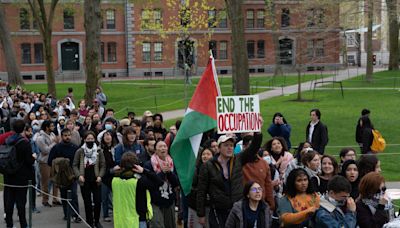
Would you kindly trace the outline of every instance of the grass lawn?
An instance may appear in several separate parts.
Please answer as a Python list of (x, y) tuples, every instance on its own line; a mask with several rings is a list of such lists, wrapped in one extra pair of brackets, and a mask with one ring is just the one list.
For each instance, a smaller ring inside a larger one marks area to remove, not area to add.
[[(183, 79), (154, 79), (152, 80), (118, 81), (106, 82), (103, 83), (103, 88), (108, 98), (108, 103), (107, 107), (112, 107), (116, 112), (117, 118), (122, 118), (129, 111), (134, 111), (140, 116), (145, 110), (150, 110), (154, 113), (178, 109), (186, 108), (185, 93), (185, 88)], [(251, 77), (251, 92), (252, 94), (268, 90), (267, 86), (276, 86), (296, 84), (298, 78), (294, 76), (279, 76), (274, 79), (270, 76), (259, 77)], [(78, 100), (84, 96), (84, 83), (57, 83), (57, 92), (60, 97), (64, 95), (69, 87), (73, 87), (75, 98)], [(231, 86), (231, 78), (227, 76), (219, 78), (222, 95), (232, 95)], [(32, 90), (40, 92), (47, 92), (47, 84), (31, 84), (24, 87), (28, 90)], [(187, 99), (189, 102), (200, 78), (194, 78), (191, 85), (188, 86), (187, 95)], [(308, 75), (302, 76), (302, 80), (305, 81), (327, 76), (328, 75)]]
[[(380, 130), (389, 145), (388, 145), (384, 153), (378, 155), (381, 162), (382, 172), (387, 181), (400, 181), (400, 173), (398, 167), (400, 160), (400, 154), (391, 154), (399, 152), (399, 145), (390, 145), (399, 143), (400, 128), (398, 126), (399, 121), (398, 114), (398, 109), (400, 94), (399, 89), (393, 89), (393, 80), (386, 79), (400, 74), (400, 72), (391, 73), (387, 72), (374, 74), (375, 81), (371, 83), (366, 83), (362, 81), (360, 77), (353, 79), (349, 82), (344, 82), (344, 88), (351, 87), (365, 87), (359, 90), (344, 90), (344, 98), (341, 97), (340, 91), (332, 89), (319, 90), (315, 92), (315, 99), (319, 101), (307, 102), (296, 102), (291, 100), (296, 99), (296, 94), (288, 96), (273, 98), (268, 100), (262, 101), (260, 105), (263, 116), (266, 123), (262, 130), (265, 134), (264, 140), (268, 139), (267, 133), (266, 129), (271, 122), (272, 117), (275, 112), (282, 112), (289, 123), (292, 127), (291, 138), (292, 145), (298, 145), (298, 143), (305, 140), (305, 131), (309, 118), (309, 111), (313, 108), (319, 108), (322, 114), (321, 119), (328, 127), (329, 141), (326, 153), (337, 156), (342, 146), (353, 146), (359, 151), (355, 141), (355, 130), (356, 122), (360, 115), (362, 109), (367, 108), (371, 110), (371, 119), (376, 129)], [(312, 92), (304, 92), (303, 99), (312, 99)], [(386, 87), (389, 89), (378, 89), (376, 88)]]

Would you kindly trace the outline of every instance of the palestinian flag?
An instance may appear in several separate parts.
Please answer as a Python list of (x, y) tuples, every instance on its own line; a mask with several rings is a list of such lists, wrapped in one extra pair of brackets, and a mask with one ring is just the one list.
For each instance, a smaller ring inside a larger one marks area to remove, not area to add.
[(213, 57), (211, 55), (207, 66), (193, 95), (178, 132), (172, 144), (170, 152), (173, 158), (175, 167), (182, 187), (185, 195), (189, 194), (191, 189), (193, 175), (195, 168), (197, 155), (200, 145), (203, 133), (213, 128), (217, 127), (216, 112), (216, 97), (221, 95)]

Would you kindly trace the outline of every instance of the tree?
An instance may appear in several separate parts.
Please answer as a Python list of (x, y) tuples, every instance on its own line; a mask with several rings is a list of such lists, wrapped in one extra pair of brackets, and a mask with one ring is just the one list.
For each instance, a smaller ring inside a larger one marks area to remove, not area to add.
[(56, 7), (59, 1), (57, 0), (51, 0), (49, 9), (45, 6), (47, 1), (41, 0), (28, 0), (34, 19), (37, 22), (38, 28), (42, 37), (43, 42), (44, 46), (44, 54), (46, 69), (46, 76), (47, 80), (48, 92), (50, 94), (54, 97), (56, 97), (55, 75), (54, 76), (53, 65), (52, 38), (52, 30), (55, 13)]
[(86, 49), (85, 47), (86, 55), (85, 61), (86, 63), (86, 68), (85, 99), (89, 105), (91, 104), (95, 94), (96, 87), (100, 85), (101, 72), (100, 57), (100, 45), (101, 17), (101, 0), (84, 0), (84, 24), (86, 35)]
[(244, 33), (244, 23), (243, 14), (242, 10), (243, 0), (225, 0), (227, 10), (228, 14), (228, 18), (230, 19), (232, 31), (231, 37), (232, 37), (231, 47), (232, 53), (232, 76), (234, 91), (236, 95), (244, 95), (249, 94), (250, 90), (249, 85), (249, 76), (248, 57), (246, 43)]
[(0, 4), (0, 42), (3, 48), (4, 56), (5, 56), (6, 66), (8, 74), (8, 80), (10, 85), (14, 86), (19, 85), (23, 85), (23, 81), (21, 77), (19, 67), (16, 60), (16, 56), (15, 52), (8, 27), (6, 23), (4, 9), (2, 4)]
[(279, 41), (278, 27), (276, 15), (276, 8), (275, 1), (273, 0), (265, 0), (266, 7), (269, 17), (269, 19), (271, 23), (271, 28), (273, 32), (272, 37), (274, 48), (275, 65), (274, 72), (274, 76), (282, 75), (283, 73), (280, 61)]
[(388, 12), (387, 11), (388, 16), (389, 38), (389, 49), (390, 53), (389, 62), (389, 67), (388, 65), (389, 70), (397, 70), (399, 69), (399, 65), (398, 61), (399, 57), (399, 28), (397, 16), (397, 0), (386, 0), (386, 1)]
[(372, 81), (373, 67), (373, 57), (372, 42), (373, 30), (372, 32), (373, 26), (373, 22), (374, 0), (368, 0), (367, 11), (367, 25), (368, 27), (366, 44), (367, 44), (366, 50), (367, 52), (367, 57), (366, 76), (366, 81), (370, 82)]

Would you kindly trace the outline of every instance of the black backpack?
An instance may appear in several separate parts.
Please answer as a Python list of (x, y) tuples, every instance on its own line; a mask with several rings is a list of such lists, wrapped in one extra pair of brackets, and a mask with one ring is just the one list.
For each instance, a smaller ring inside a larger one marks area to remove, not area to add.
[(14, 174), (22, 167), (23, 163), (17, 161), (17, 156), (16, 145), (21, 142), (25, 140), (24, 138), (20, 138), (14, 145), (0, 145), (0, 173), (5, 174), (11, 175)]

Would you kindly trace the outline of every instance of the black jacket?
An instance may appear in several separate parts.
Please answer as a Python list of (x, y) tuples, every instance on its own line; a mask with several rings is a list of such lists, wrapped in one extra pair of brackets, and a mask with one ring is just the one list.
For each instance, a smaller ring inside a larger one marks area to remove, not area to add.
[(375, 214), (373, 215), (369, 207), (361, 201), (356, 202), (357, 221), (358, 225), (361, 228), (382, 228), (385, 223), (389, 222), (389, 219), (388, 212), (384, 210), (384, 205), (378, 205), (378, 207), (376, 210)]
[(200, 218), (205, 216), (205, 204), (208, 193), (210, 197), (211, 207), (221, 210), (225, 210), (230, 211), (234, 203), (241, 199), (243, 194), (243, 180), (242, 167), (243, 163), (250, 162), (257, 153), (262, 139), (262, 134), (255, 134), (249, 147), (242, 152), (234, 156), (228, 161), (229, 179), (227, 180), (223, 177), (222, 168), (218, 160), (218, 154), (211, 160), (201, 166), (198, 180), (197, 193), (197, 214)]
[(366, 127), (362, 129), (361, 133), (362, 133), (361, 137), (362, 141), (362, 154), (365, 154), (371, 151), (371, 146), (373, 141), (373, 137), (372, 130), (371, 128)]
[(32, 156), (32, 148), (29, 140), (25, 138), (19, 134), (14, 134), (7, 139), (6, 142), (7, 145), (15, 145), (16, 149), (17, 161), (22, 164), (21, 168), (14, 174), (4, 174), (4, 183), (12, 185), (28, 185), (28, 180), (34, 180), (34, 171), (32, 166), (35, 160)]
[(52, 163), (53, 159), (60, 157), (68, 158), (70, 161), (70, 166), (72, 167), (73, 162), (75, 154), (75, 153), (79, 148), (79, 147), (72, 143), (67, 143), (61, 142), (52, 147), (52, 148), (50, 151), (48, 159), (48, 165), (52, 167)]
[[(324, 154), (325, 146), (327, 145), (328, 141), (328, 130), (326, 125), (325, 125), (320, 121), (314, 126), (314, 130), (312, 135), (312, 139), (311, 143), (314, 150), (315, 150), (321, 154)], [(307, 142), (309, 140), (309, 136), (310, 122), (307, 126), (306, 131), (306, 138)]]

